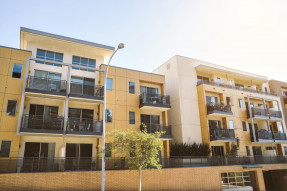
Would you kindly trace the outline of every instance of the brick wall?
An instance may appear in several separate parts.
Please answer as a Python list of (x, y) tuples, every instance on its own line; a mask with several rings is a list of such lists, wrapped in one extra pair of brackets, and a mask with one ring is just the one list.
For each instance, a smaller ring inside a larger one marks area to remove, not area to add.
[[(257, 186), (259, 190), (265, 190), (263, 175), (262, 170), (279, 169), (287, 169), (287, 165), (262, 165), (262, 168), (250, 169), (245, 169), (241, 166), (204, 167), (190, 168), (182, 168), (155, 170), (143, 170), (142, 175), (142, 190), (202, 190), (213, 190), (211, 191), (221, 190), (221, 173), (225, 172), (242, 171), (252, 171), (256, 173)], [(0, 190), (100, 190), (101, 180), (101, 171), (94, 171), (92, 172), (62, 172), (40, 173), (3, 174), (0, 174)], [(106, 190), (137, 190), (138, 182), (138, 172), (134, 170), (119, 170), (117, 171), (106, 171)]]

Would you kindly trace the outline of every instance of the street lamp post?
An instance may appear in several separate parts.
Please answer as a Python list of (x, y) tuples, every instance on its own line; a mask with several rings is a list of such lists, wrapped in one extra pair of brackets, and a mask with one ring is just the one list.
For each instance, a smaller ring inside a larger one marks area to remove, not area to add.
[(106, 84), (107, 78), (107, 74), (109, 67), (110, 62), (113, 57), (119, 48), (120, 49), (124, 48), (124, 43), (120, 43), (117, 48), (110, 57), (108, 61), (106, 70), (104, 72), (104, 94), (103, 111), (103, 124), (102, 141), (102, 169), (101, 186), (101, 191), (104, 191), (105, 189), (105, 135), (106, 117), (106, 88), (107, 82)]

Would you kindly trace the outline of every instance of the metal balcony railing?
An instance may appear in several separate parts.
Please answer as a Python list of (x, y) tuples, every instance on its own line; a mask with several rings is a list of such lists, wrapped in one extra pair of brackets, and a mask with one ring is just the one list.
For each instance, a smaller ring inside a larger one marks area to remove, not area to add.
[[(256, 108), (252, 107), (251, 109), (252, 113), (252, 117), (259, 117), (268, 118), (269, 116), (268, 111), (266, 109)], [(247, 108), (247, 117), (250, 118), (249, 108), (248, 110)]]
[(223, 113), (232, 114), (231, 105), (227, 105), (219, 103), (209, 103), (205, 106), (207, 106), (207, 114), (218, 113)]
[(64, 118), (60, 116), (52, 116), (46, 117), (48, 116), (30, 115), (23, 115), (22, 127), (21, 128), (27, 131), (27, 130), (31, 129), (40, 130), (52, 130), (56, 131), (63, 132), (63, 126)]
[(273, 132), (274, 141), (275, 140), (280, 140), (287, 141), (286, 133), (278, 132)]
[(28, 76), (28, 79), (27, 88), (39, 90), (42, 90), (52, 92), (66, 92), (66, 88), (67, 84), (65, 80), (60, 80), (48, 78), (37, 77), (33, 76)]
[(91, 96), (99, 97), (103, 97), (104, 95), (104, 86), (96, 85), (85, 85), (81, 83), (70, 82), (70, 93), (75, 94)]
[(256, 90), (249, 88), (234, 86), (226, 84), (213, 82), (205, 80), (201, 80), (203, 81), (198, 81), (197, 85), (206, 84), (216, 86), (229, 88), (234, 89), (250, 92), (255, 93), (265, 94), (268, 95), (277, 96), (277, 94), (266, 92), (261, 91), (257, 90)]
[(170, 106), (170, 96), (163, 96), (159, 94), (152, 94), (142, 93), (140, 96), (140, 104), (150, 104), (159, 105)]
[[(23, 173), (46, 172), (54, 172), (77, 171), (100, 171), (102, 159), (101, 158), (81, 157), (52, 158), (30, 158), (27, 157), (23, 158), (2, 158), (0, 161), (0, 173)], [(173, 168), (196, 167), (219, 166), (245, 165), (249, 165), (272, 164), (287, 164), (287, 156), (201, 156), (188, 156), (184, 157), (182, 156), (180, 157), (160, 158), (160, 162), (159, 162), (162, 166), (162, 168)], [(129, 169), (129, 163), (128, 158), (116, 158), (113, 157), (105, 159), (105, 170), (124, 170)]]
[(235, 137), (235, 133), (234, 129), (220, 128), (210, 128), (210, 139), (213, 140), (221, 140), (236, 139)]
[(282, 118), (282, 112), (280, 111), (269, 110), (269, 114), (270, 118)]
[(160, 132), (162, 133), (162, 138), (172, 138), (172, 134), (171, 125), (167, 125), (155, 124), (144, 123), (143, 125), (142, 123), (140, 127), (141, 131), (142, 131), (146, 129), (147, 133), (151, 133)]
[[(265, 141), (263, 140), (269, 141), (271, 140), (272, 142), (273, 138), (272, 133), (271, 131), (263, 130), (256, 130), (255, 132), (256, 140), (259, 141), (261, 140)], [(252, 131), (250, 132), (251, 136), (251, 140), (254, 141), (253, 135)]]
[(69, 117), (69, 121), (67, 129), (67, 134), (91, 134), (102, 135), (103, 129), (103, 125), (102, 121), (98, 121), (98, 120), (84, 118), (80, 119), (80, 118)]

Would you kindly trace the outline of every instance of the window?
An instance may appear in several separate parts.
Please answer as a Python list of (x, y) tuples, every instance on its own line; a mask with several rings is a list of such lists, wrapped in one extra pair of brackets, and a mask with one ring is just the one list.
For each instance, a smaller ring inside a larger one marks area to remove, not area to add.
[(243, 131), (247, 131), (247, 126), (245, 121), (242, 121), (242, 125)]
[(243, 103), (242, 99), (239, 99), (239, 104), (240, 108), (243, 108)]
[(112, 157), (112, 143), (106, 143), (105, 146), (105, 156), (108, 157)]
[(244, 85), (242, 84), (235, 83), (235, 87), (237, 87), (239, 89), (243, 89), (244, 87)]
[(14, 62), (13, 67), (12, 74), (12, 78), (21, 78), (22, 69), (23, 65), (21, 64), (15, 64)]
[(12, 141), (2, 140), (0, 147), (0, 158), (3, 157), (9, 157), (10, 155), (10, 150)]
[(287, 154), (287, 147), (285, 145), (284, 150), (286, 156)]
[(210, 96), (206, 96), (206, 103), (208, 104), (212, 103), (213, 104), (219, 103), (219, 101), (218, 97)]
[(221, 84), (221, 78), (217, 77), (216, 82), (219, 84)]
[(248, 146), (246, 146), (246, 152), (247, 156), (251, 156), (251, 154), (250, 147)]
[(229, 123), (230, 129), (234, 129), (234, 124), (232, 120), (229, 120)]
[(281, 121), (277, 126), (278, 132), (280, 132), (284, 133), (283, 124)]
[(129, 124), (135, 124), (135, 112), (130, 111), (129, 114)]
[(287, 96), (287, 91), (285, 89), (283, 92), (282, 90), (282, 95), (285, 96)]
[(96, 96), (100, 96), (103, 95), (99, 92), (101, 92), (101, 89), (98, 87), (100, 86), (95, 86), (95, 79), (91, 78), (87, 78), (83, 77), (72, 76), (71, 78), (70, 91), (72, 93), (84, 95)]
[(112, 121), (112, 110), (110, 109), (106, 109), (106, 122), (107, 122), (111, 123)]
[(114, 90), (113, 89), (113, 79), (111, 78), (107, 78), (107, 80), (106, 85), (107, 85), (106, 89), (110, 91)]
[[(37, 58), (44, 59), (52, 61), (63, 62), (63, 55), (62, 53), (58, 53), (50, 51), (43, 50), (39, 49), (37, 49), (36, 59)], [(55, 64), (47, 62), (37, 61), (35, 62), (37, 63), (49, 65), (60, 67), (62, 67), (62, 65)]]
[(264, 149), (269, 150), (275, 150), (276, 148), (277, 147), (268, 146)]
[(149, 96), (157, 96), (158, 94), (158, 88), (144, 86), (140, 86), (140, 94), (145, 94)]
[(239, 188), (249, 186), (251, 185), (250, 175), (249, 172), (229, 172), (227, 173), (222, 173), (221, 176), (221, 181), (223, 189), (234, 188)]
[(209, 128), (212, 129), (221, 128), (221, 121), (217, 120), (209, 120)]
[(226, 97), (226, 101), (227, 105), (231, 105), (231, 97)]
[(131, 94), (135, 94), (135, 82), (129, 82), (129, 93)]
[[(72, 59), (72, 64), (81, 66), (95, 68), (96, 66), (96, 60), (94, 59), (85, 58), (83, 57), (73, 56)], [(91, 70), (76, 68), (77, 67), (72, 67), (72, 69), (85, 71), (94, 72), (96, 71)]]
[(24, 157), (31, 157), (48, 158), (53, 158), (55, 155), (55, 143), (49, 143), (31, 142), (26, 142), (25, 144), (25, 148)]
[(11, 116), (16, 116), (17, 102), (17, 100), (8, 100), (7, 104), (6, 115)]

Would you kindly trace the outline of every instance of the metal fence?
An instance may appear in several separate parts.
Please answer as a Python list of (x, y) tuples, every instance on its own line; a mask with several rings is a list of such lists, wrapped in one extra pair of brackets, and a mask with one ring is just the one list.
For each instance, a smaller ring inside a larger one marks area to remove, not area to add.
[(23, 115), (22, 129), (36, 129), (41, 130), (39, 129), (46, 130), (54, 130), (63, 131), (63, 124), (64, 118), (60, 116), (52, 116), (46, 117), (48, 116), (32, 115)]
[(85, 95), (92, 96), (103, 97), (104, 95), (104, 86), (96, 85), (85, 84), (81, 83), (71, 82), (70, 85), (70, 93), (74, 94)]
[[(83, 158), (76, 157), (58, 158), (29, 158), (0, 158), (0, 173), (16, 173), (39, 172), (52, 172), (75, 171), (97, 171), (101, 170), (101, 158), (93, 158), (89, 157)], [(179, 157), (161, 158), (160, 161), (162, 168), (174, 168), (193, 167), (216, 166), (243, 165), (249, 165), (272, 164), (287, 164), (287, 156), (240, 156), (236, 157), (232, 156), (225, 156), (183, 157)], [(106, 158), (105, 166), (106, 170), (125, 170), (129, 169), (129, 163), (127, 158)]]
[(102, 121), (94, 120), (95, 119), (79, 118), (69, 117), (69, 121), (67, 129), (67, 134), (76, 132), (87, 133), (92, 133), (100, 135), (102, 135), (102, 130), (103, 132), (102, 126), (103, 128)]
[(282, 112), (280, 111), (269, 110), (269, 114), (270, 118), (282, 118)]

